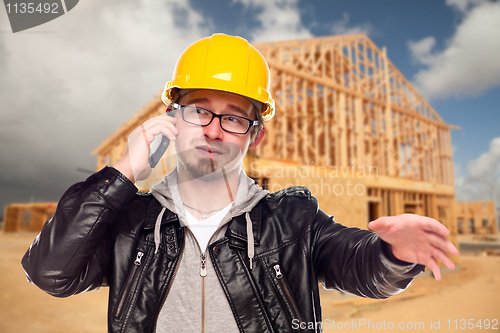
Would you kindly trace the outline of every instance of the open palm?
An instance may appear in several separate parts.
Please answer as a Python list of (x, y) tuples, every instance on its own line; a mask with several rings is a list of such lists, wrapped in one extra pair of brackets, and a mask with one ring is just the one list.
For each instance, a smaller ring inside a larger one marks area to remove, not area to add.
[(453, 270), (456, 267), (446, 253), (448, 252), (456, 256), (460, 253), (451, 242), (445, 238), (449, 235), (448, 229), (436, 220), (428, 217), (411, 214), (404, 214), (399, 216), (383, 217), (369, 223), (369, 228), (377, 233), (381, 239), (390, 244), (395, 257), (403, 261), (425, 265), (431, 269), (437, 281), (441, 279), (440, 270), (437, 258), (449, 269)]

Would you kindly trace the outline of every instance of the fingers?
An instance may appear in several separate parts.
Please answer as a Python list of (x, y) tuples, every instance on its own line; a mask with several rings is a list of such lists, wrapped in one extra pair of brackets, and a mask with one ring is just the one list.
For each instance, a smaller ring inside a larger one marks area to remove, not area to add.
[(448, 236), (449, 234), (449, 230), (442, 224), (438, 221), (432, 218), (423, 216), (418, 216), (419, 222), (422, 228), (423, 229), (429, 232), (432, 232), (439, 235), (444, 236)]
[(447, 253), (457, 256), (459, 252), (453, 244), (445, 237), (449, 235), (449, 231), (444, 225), (432, 218), (411, 214), (404, 214), (399, 216), (389, 217), (382, 217), (369, 223), (369, 228), (379, 234), (380, 238), (391, 244), (394, 255), (398, 258), (410, 258), (401, 260), (419, 263), (425, 265), (431, 269), (436, 279), (441, 280), (440, 268), (437, 260), (441, 261), (445, 266), (451, 270), (455, 269), (455, 265), (450, 258)]
[(428, 232), (427, 231), (427, 236), (431, 245), (438, 249), (439, 249), (444, 252), (448, 252), (455, 256), (459, 255), (459, 252), (453, 244), (443, 236), (439, 236), (434, 233)]
[(431, 233), (428, 235), (431, 248), (431, 254), (433, 257), (438, 259), (450, 269), (453, 270), (455, 266), (449, 257), (446, 253), (447, 251), (455, 256), (459, 254), (458, 251), (452, 243), (445, 238)]
[(441, 277), (439, 265), (435, 259), (431, 257), (425, 264), (432, 271), (434, 276), (437, 281), (441, 281)]
[(439, 265), (437, 263), (436, 259), (439, 259), (448, 269), (453, 270), (455, 269), (455, 265), (446, 253), (448, 252), (454, 255), (458, 255), (459, 253), (455, 246), (448, 240), (444, 236), (440, 236), (432, 232), (427, 232), (427, 237), (429, 242), (430, 248), (430, 255), (429, 262), (432, 266), (428, 266), (433, 272), (437, 280), (439, 280), (437, 274), (441, 274), (435, 272), (435, 263), (439, 269)]
[(386, 228), (387, 223), (386, 218), (387, 217), (381, 217), (369, 223), (368, 226), (372, 231), (380, 231)]
[(439, 259), (448, 269), (452, 270), (456, 269), (454, 264), (451, 260), (446, 253), (438, 249), (434, 249), (433, 253), (432, 251), (432, 256), (428, 258), (426, 262), (424, 263), (433, 273), (435, 277), (438, 282), (441, 278), (440, 269), (437, 259)]
[(162, 115), (157, 117), (152, 118), (147, 121), (141, 126), (144, 130), (146, 134), (145, 135), (148, 141), (148, 146), (153, 141), (155, 136), (159, 134), (162, 134), (168, 138), (172, 141), (174, 141), (179, 131), (175, 126), (176, 121), (177, 123), (177, 118), (170, 117), (165, 115)]
[(459, 255), (459, 251), (457, 249), (450, 241), (446, 240), (446, 243), (441, 247), (444, 252), (448, 252), (455, 256), (457, 256)]
[(454, 264), (445, 252), (439, 249), (435, 248), (432, 253), (433, 258), (438, 259), (448, 268), (451, 270), (453, 270), (455, 269), (455, 265)]
[(455, 269), (455, 265), (443, 249), (444, 248), (449, 248), (448, 244), (456, 251), (455, 247), (448, 241), (446, 239), (446, 243), (449, 243), (441, 247), (434, 247), (431, 243), (430, 245), (431, 247), (428, 253), (429, 256), (424, 264), (431, 269), (435, 277), (438, 282), (441, 278), (440, 269), (437, 260), (438, 258), (448, 269), (453, 270)]
[(165, 136), (169, 138), (171, 141), (175, 141), (176, 139), (176, 137), (179, 132), (177, 128), (171, 123), (167, 123), (167, 126), (163, 127), (160, 128), (160, 132)]
[(145, 141), (146, 145), (149, 149), (150, 142), (149, 144), (149, 142), (145, 129), (143, 124), (142, 123), (141, 128)]
[(446, 251), (454, 255), (454, 256), (458, 256), (459, 254), (459, 252), (457, 248), (450, 242), (449, 241), (448, 248)]
[(133, 182), (146, 179), (152, 171), (148, 159), (150, 151), (150, 146), (157, 134), (162, 134), (172, 141), (176, 140), (176, 137), (179, 132), (175, 125), (177, 118), (171, 117), (165, 114), (149, 119), (136, 129), (129, 135), (124, 155), (121, 160), (116, 163), (115, 167)]

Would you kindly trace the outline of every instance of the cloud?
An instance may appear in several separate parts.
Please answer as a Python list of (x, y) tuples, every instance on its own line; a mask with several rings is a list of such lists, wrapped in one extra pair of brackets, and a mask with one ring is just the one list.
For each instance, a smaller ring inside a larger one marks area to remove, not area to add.
[(260, 27), (254, 29), (251, 33), (251, 42), (263, 42), (284, 40), (291, 39), (307, 38), (312, 37), (312, 33), (302, 24), (297, 0), (233, 0), (233, 3), (240, 3), (244, 5), (246, 9), (258, 10), (256, 18), (260, 23)]
[(360, 26), (353, 26), (349, 27), (348, 25), (350, 19), (348, 14), (344, 12), (341, 20), (335, 21), (331, 29), (332, 33), (337, 35), (354, 34), (363, 34), (370, 35), (373, 31), (372, 27), (368, 22)]
[(408, 46), (410, 50), (412, 57), (415, 62), (419, 62), (426, 65), (432, 65), (435, 58), (431, 53), (432, 49), (435, 45), (436, 41), (434, 37), (430, 36), (416, 42), (410, 41), (408, 42)]
[(447, 4), (463, 12), (463, 19), (457, 27), (455, 32), (442, 51), (435, 51), (436, 40), (432, 35), (419, 41), (409, 41), (408, 46), (412, 57), (415, 62), (425, 66), (415, 76), (413, 80), (416, 87), (426, 98), (445, 98), (451, 96), (477, 96), (496, 86), (500, 85), (500, 29), (500, 3), (489, 1), (461, 0), (448, 0)]
[(489, 1), (487, 0), (446, 0), (446, 4), (455, 8), (459, 10), (460, 12), (465, 13), (472, 7), (477, 5)]
[(492, 185), (496, 190), (497, 202), (499, 202), (500, 196), (500, 177), (497, 176), (500, 174), (500, 137), (496, 137), (490, 143), (489, 150), (481, 155), (476, 159), (469, 162), (467, 168), (467, 175), (462, 175), (458, 172), (456, 172), (455, 182), (456, 192), (456, 196), (458, 200), (472, 201), (477, 200), (492, 200)]
[[(0, 208), (8, 202), (29, 200), (30, 194), (36, 195), (35, 200), (53, 200), (58, 198), (67, 186), (85, 177), (76, 168), (95, 169), (95, 157), (88, 154), (155, 96), (160, 93), (166, 81), (170, 79), (176, 60), (180, 54), (191, 42), (210, 34), (211, 22), (201, 14), (189, 7), (188, 2), (181, 0), (157, 1), (112, 1), (103, 2), (81, 1), (73, 10), (57, 19), (25, 32), (14, 34), (0, 33), (0, 156)], [(0, 12), (0, 31), (10, 31), (5, 10)], [(27, 183), (30, 189), (23, 191)]]
[(490, 148), (488, 152), (482, 154), (475, 160), (469, 162), (468, 167), (468, 172), (469, 176), (473, 179), (482, 179), (488, 181), (494, 178), (500, 171), (500, 137), (497, 137), (490, 142)]

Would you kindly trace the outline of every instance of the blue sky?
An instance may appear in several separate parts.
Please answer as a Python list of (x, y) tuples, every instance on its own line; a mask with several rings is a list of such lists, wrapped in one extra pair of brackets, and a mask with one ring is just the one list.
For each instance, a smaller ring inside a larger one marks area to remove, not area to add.
[(0, 206), (16, 201), (56, 201), (68, 186), (87, 177), (76, 168), (95, 170), (96, 158), (88, 154), (159, 92), (170, 77), (177, 57), (186, 46), (199, 38), (218, 32), (244, 36), (252, 42), (257, 42), (351, 33), (366, 33), (379, 48), (386, 46), (389, 58), (405, 77), (414, 84), (446, 122), (463, 128), (452, 132), (457, 199), (474, 200), (491, 199), (491, 190), (475, 179), (486, 179), (495, 184), (500, 197), (500, 29), (500, 2), (484, 0), (357, 1), (297, 0), (216, 0), (120, 1), (114, 0), (104, 2), (80, 1), (74, 9), (57, 19), (22, 33), (12, 34), (5, 11), (0, 9), (0, 128)]

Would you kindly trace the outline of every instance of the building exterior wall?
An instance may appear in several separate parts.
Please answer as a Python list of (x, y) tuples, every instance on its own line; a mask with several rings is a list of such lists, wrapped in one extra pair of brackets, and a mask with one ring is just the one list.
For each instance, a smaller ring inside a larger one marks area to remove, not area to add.
[(334, 215), (336, 221), (348, 226), (357, 226), (366, 229), (368, 217), (367, 204), (367, 189), (366, 180), (356, 170), (341, 170), (334, 167), (303, 165), (282, 161), (275, 161), (263, 159), (255, 159), (247, 155), (245, 162), (245, 172), (262, 187), (273, 192), (292, 186), (304, 186), (310, 189), (313, 196), (317, 198), (321, 208), (330, 215)]
[(498, 232), (498, 226), (495, 211), (495, 205), (493, 201), (477, 201), (473, 202), (460, 202), (455, 204), (457, 219), (457, 232), (460, 234), (464, 234), (487, 235), (496, 236)]
[(6, 206), (4, 210), (4, 222), (3, 229), (5, 233), (18, 232), (39, 232), (42, 228), (43, 224), (54, 215), (58, 203), (13, 203), (13, 204)]
[(309, 165), (301, 165), (297, 163), (256, 158), (249, 154), (245, 160), (245, 172), (262, 187), (273, 192), (292, 186), (304, 186), (309, 188), (312, 194), (317, 198), (321, 208), (329, 214), (335, 216), (336, 221), (345, 225), (367, 229), (369, 222), (383, 216), (391, 216), (410, 213), (428, 216), (434, 218), (444, 224), (450, 231), (450, 240), (456, 245), (458, 244), (455, 211), (454, 190), (452, 186), (426, 183), (398, 178), (377, 176), (376, 169), (352, 168), (343, 168)]

